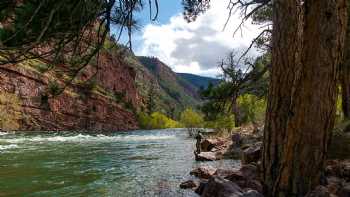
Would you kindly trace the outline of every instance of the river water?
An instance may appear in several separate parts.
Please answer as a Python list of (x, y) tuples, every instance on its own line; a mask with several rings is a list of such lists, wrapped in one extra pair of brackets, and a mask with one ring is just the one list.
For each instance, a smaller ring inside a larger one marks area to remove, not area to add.
[(0, 133), (0, 196), (115, 196), (119, 197), (138, 196), (197, 196), (192, 192), (179, 189), (179, 184), (190, 177), (189, 173), (192, 169), (201, 165), (210, 165), (223, 168), (238, 166), (238, 161), (228, 160), (213, 162), (195, 162), (193, 154), (195, 141), (187, 137), (187, 131), (179, 129), (163, 130), (120, 132), (107, 135), (96, 134), (62, 133), (16, 133), (12, 134)]

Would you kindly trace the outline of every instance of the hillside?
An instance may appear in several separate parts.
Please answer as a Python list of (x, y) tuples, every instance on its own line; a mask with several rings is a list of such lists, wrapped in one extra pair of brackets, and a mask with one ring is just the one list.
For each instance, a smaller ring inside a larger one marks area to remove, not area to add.
[(212, 83), (214, 85), (218, 84), (220, 81), (219, 79), (208, 77), (200, 76), (192, 74), (186, 73), (177, 73), (178, 76), (184, 79), (190, 83), (198, 89), (203, 88), (207, 88), (210, 83)]
[[(1, 128), (13, 130), (41, 130), (78, 131), (84, 130), (101, 131), (132, 130), (138, 128), (134, 108), (138, 106), (138, 95), (135, 83), (135, 71), (121, 59), (116, 52), (103, 49), (100, 54), (100, 58), (98, 63), (99, 69), (96, 68), (96, 62), (92, 62), (76, 77), (72, 83), (61, 91), (64, 86), (64, 82), (69, 78), (69, 69), (68, 65), (55, 65), (52, 69), (49, 62), (45, 62), (40, 60), (31, 60), (16, 64), (9, 64), (0, 66), (0, 82), (1, 100), (0, 104), (8, 107), (18, 105), (15, 118), (19, 125), (15, 127), (11, 126), (6, 128), (3, 124)], [(17, 103), (13, 103), (10, 98), (16, 98)]]
[(156, 58), (144, 57), (138, 57), (125, 48), (110, 41), (106, 41), (105, 48), (101, 51), (99, 62), (92, 61), (61, 93), (57, 94), (65, 86), (64, 81), (69, 80), (69, 65), (52, 65), (48, 62), (37, 60), (26, 61), (21, 63), (4, 65), (0, 67), (0, 84), (1, 96), (10, 97), (15, 96), (20, 104), (18, 119), (19, 125), (15, 130), (94, 130), (105, 131), (138, 129), (136, 114), (146, 110), (151, 90), (155, 105), (153, 111), (160, 111), (175, 119), (185, 108), (198, 106), (201, 102), (198, 92), (201, 85), (205, 86), (214, 79), (193, 75), (179, 74), (174, 72), (165, 64)]
[[(199, 83), (207, 86), (209, 82), (214, 79), (192, 75), (191, 75), (193, 80), (189, 80), (189, 79), (178, 74), (171, 70), (171, 68), (157, 58), (153, 57), (143, 57), (141, 56), (137, 58), (141, 64), (147, 69), (147, 73), (151, 75), (152, 81), (156, 83), (158, 88), (159, 100), (161, 110), (168, 112), (173, 110), (174, 107), (177, 113), (181, 111), (187, 107), (194, 107), (198, 106), (201, 102), (199, 91), (200, 87), (195, 79), (200, 79)], [(207, 82), (204, 82), (206, 78)]]

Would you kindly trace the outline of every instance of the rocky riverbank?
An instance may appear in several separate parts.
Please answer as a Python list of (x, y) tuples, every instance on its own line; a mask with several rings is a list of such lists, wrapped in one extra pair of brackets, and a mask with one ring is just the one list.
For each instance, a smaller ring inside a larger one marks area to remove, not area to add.
[[(206, 197), (263, 197), (264, 190), (263, 183), (261, 179), (261, 173), (262, 135), (262, 129), (254, 132), (246, 129), (242, 129), (228, 138), (210, 138), (202, 139), (200, 145), (200, 151), (195, 152), (195, 157), (197, 161), (211, 161), (223, 159), (241, 159), (241, 167), (238, 169), (218, 169), (205, 165), (191, 171), (190, 173), (194, 178), (184, 182), (179, 186), (184, 189), (191, 189), (201, 196)], [(325, 177), (322, 185), (319, 186), (305, 196), (309, 197), (350, 197), (350, 160), (345, 159), (339, 160), (328, 160), (325, 171)]]

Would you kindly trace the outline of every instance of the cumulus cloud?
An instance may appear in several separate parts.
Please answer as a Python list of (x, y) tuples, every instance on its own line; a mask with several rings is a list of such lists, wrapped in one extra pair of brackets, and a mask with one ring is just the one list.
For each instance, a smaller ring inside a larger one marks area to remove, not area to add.
[(210, 76), (214, 76), (220, 73), (217, 64), (230, 50), (241, 51), (247, 48), (251, 42), (260, 32), (257, 26), (252, 25), (250, 21), (246, 22), (244, 28), (233, 37), (233, 33), (241, 21), (240, 13), (236, 12), (232, 17), (228, 25), (223, 32), (224, 25), (228, 16), (228, 9), (227, 11), (228, 0), (212, 0), (210, 9), (205, 13), (198, 17), (196, 21), (188, 24), (183, 18), (182, 13), (173, 16), (167, 24), (150, 24), (144, 27), (141, 39), (142, 45), (136, 52), (138, 55), (155, 56), (165, 62), (177, 72), (184, 72)]

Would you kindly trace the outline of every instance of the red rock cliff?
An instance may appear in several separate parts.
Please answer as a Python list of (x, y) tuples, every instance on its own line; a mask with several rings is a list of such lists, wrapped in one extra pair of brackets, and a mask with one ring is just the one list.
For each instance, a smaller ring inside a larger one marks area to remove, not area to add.
[(106, 51), (100, 54), (99, 64), (98, 68), (90, 65), (85, 71), (80, 74), (77, 81), (83, 81), (94, 75), (96, 84), (94, 90), (88, 93), (76, 84), (69, 87), (61, 94), (55, 97), (47, 96), (50, 82), (54, 79), (59, 83), (61, 78), (52, 78), (52, 72), (40, 72), (30, 64), (38, 64), (30, 62), (13, 65), (8, 65), (0, 66), (0, 91), (17, 94), (22, 104), (22, 108), (21, 112), (22, 116), (20, 130), (62, 130), (66, 131), (77, 130), (106, 131), (130, 130), (138, 128), (137, 123), (133, 109), (138, 104), (139, 100), (135, 84), (135, 73), (133, 69)]

